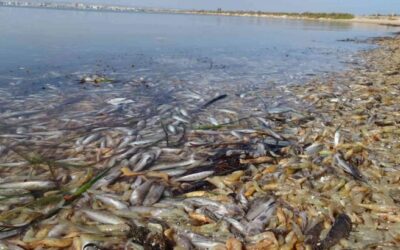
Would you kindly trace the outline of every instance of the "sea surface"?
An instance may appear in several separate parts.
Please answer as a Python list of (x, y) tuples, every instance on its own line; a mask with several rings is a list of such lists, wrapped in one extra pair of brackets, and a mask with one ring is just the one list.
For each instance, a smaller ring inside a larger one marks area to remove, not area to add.
[(140, 79), (166, 85), (172, 81), (189, 82), (210, 85), (244, 83), (249, 83), (262, 86), (299, 83), (304, 82), (314, 76), (344, 69), (357, 51), (371, 47), (370, 45), (339, 41), (345, 39), (363, 39), (375, 36), (387, 35), (393, 29), (382, 26), (354, 24), (348, 23), (238, 17), (124, 13), (8, 8), (2, 7), (0, 13), (0, 88), (6, 88), (18, 95), (30, 94), (46, 91), (46, 86), (51, 85), (66, 91), (87, 88), (78, 83), (84, 75), (99, 74), (113, 79), (114, 83)]

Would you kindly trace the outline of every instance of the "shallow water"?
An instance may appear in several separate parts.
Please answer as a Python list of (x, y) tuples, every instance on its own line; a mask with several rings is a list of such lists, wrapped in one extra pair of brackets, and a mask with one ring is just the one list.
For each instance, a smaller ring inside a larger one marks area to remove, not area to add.
[(363, 38), (386, 34), (390, 29), (384, 27), (311, 21), (277, 20), (257, 18), (182, 15), (116, 13), (104, 12), (91, 12), (33, 9), (0, 8), (0, 76), (0, 86), (19, 85), (18, 94), (35, 92), (49, 83), (64, 89), (69, 85), (72, 89), (81, 88), (77, 83), (80, 75), (98, 73), (108, 75), (116, 80), (123, 81), (141, 77), (151, 78), (155, 81), (175, 80), (214, 84), (222, 82), (249, 82), (264, 85), (272, 82), (282, 84), (301, 82), (313, 75), (338, 70), (345, 66), (341, 62), (351, 60), (350, 55), (359, 49), (366, 48), (365, 45), (340, 42), (337, 40), (349, 38)]

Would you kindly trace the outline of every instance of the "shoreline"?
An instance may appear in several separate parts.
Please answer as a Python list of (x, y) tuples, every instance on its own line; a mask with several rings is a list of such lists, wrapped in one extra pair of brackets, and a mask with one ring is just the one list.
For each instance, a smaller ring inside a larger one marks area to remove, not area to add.
[[(314, 12), (306, 13), (291, 13), (245, 12), (225, 11), (219, 12), (213, 11), (191, 10), (168, 9), (146, 8), (141, 8), (121, 6), (101, 5), (79, 4), (55, 4), (47, 5), (39, 3), (11, 2), (11, 5), (7, 2), (0, 2), (0, 7), (21, 8), (46, 9), (55, 10), (66, 10), (87, 11), (106, 12), (129, 13), (167, 14), (205, 15), (216, 16), (224, 16), (247, 17), (277, 19), (318, 21), (329, 22), (363, 23), (368, 24), (382, 25), (400, 27), (400, 16), (355, 16), (345, 13), (318, 13)], [(309, 17), (306, 15), (314, 15), (317, 17)], [(317, 16), (329, 16), (327, 17), (319, 17)]]
[(205, 13), (197, 11), (180, 11), (178, 14), (203, 15), (222, 16), (252, 17), (259, 18), (296, 20), (319, 21), (328, 22), (335, 22), (358, 23), (373, 24), (380, 25), (384, 25), (389, 26), (400, 27), (400, 17), (396, 17), (393, 21), (388, 17), (379, 18), (372, 16), (356, 16), (350, 19), (344, 19), (322, 18), (315, 18), (296, 16), (278, 15), (268, 14), (264, 15), (252, 14), (243, 14), (239, 13), (235, 14), (227, 13), (209, 13), (205, 12)]

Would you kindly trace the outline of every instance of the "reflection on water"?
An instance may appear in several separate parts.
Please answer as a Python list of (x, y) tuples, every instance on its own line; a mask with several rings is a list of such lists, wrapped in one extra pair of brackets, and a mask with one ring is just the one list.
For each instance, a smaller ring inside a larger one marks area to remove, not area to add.
[[(278, 20), (255, 18), (208, 16), (113, 13), (1, 8), (0, 13), (0, 57), (1, 86), (18, 83), (26, 91), (41, 87), (46, 83), (57, 84), (61, 81), (64, 89), (69, 85), (76, 89), (76, 76), (88, 73), (99, 73), (111, 75), (120, 80), (126, 80), (139, 76), (160, 79), (179, 78), (183, 81), (208, 81), (212, 82), (241, 80), (261, 83), (270, 82), (290, 83), (300, 81), (309, 75), (332, 71), (340, 68), (339, 60), (347, 60), (349, 52), (364, 46), (337, 42), (337, 40), (352, 37), (362, 38), (382, 34), (386, 28), (375, 26), (366, 26), (337, 22)], [(33, 83), (35, 87), (23, 84)]]

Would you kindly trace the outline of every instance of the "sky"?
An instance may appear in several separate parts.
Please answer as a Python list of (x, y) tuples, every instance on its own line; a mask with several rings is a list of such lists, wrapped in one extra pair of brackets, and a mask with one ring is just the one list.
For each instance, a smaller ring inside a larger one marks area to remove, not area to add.
[[(125, 5), (143, 7), (181, 8), (182, 9), (214, 9), (221, 8), (227, 10), (252, 10), (271, 11), (294, 12), (302, 12), (306, 11), (321, 12), (347, 12), (357, 14), (368, 14), (381, 13), (383, 14), (400, 13), (400, 0), (45, 0), (47, 1), (70, 2), (97, 3), (102, 3), (118, 5)], [(33, 0), (37, 1), (41, 0)]]

